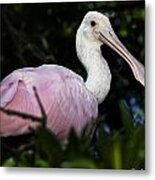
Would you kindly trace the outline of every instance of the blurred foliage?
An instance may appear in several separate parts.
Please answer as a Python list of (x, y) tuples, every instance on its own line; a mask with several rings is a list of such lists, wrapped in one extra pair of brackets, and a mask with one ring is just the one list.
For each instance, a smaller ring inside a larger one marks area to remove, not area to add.
[[(25, 166), (36, 167), (51, 167), (74, 168), (88, 168), (111, 169), (145, 169), (145, 149), (144, 100), (144, 88), (135, 80), (129, 67), (119, 56), (111, 50), (107, 46), (103, 45), (102, 52), (107, 60), (111, 70), (113, 79), (112, 80), (111, 89), (105, 101), (99, 107), (99, 116), (94, 125), (92, 133), (86, 133), (89, 126), (84, 131), (82, 137), (78, 138), (72, 129), (67, 139), (63, 140), (58, 140), (49, 130), (42, 127), (35, 132), (31, 134), (14, 137), (1, 138), (1, 165), (8, 167), (21, 167)], [(1, 56), (0, 60), (1, 66), (1, 79), (3, 78), (15, 69), (30, 66), (36, 67), (44, 63), (49, 64), (57, 64), (65, 66), (86, 78), (86, 72), (78, 60), (75, 49), (75, 37), (76, 31), (84, 15), (91, 10), (96, 10), (102, 12), (108, 16), (117, 35), (130, 52), (140, 61), (144, 64), (144, 26), (145, 6), (144, 1), (129, 1), (121, 2), (115, 1), (113, 2), (91, 2), (69, 3), (6, 4), (1, 5)]]

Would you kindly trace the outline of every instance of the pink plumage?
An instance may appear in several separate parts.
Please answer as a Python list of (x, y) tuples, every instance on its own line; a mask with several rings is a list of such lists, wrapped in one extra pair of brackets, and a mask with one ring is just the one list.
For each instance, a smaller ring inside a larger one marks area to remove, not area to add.
[[(44, 65), (37, 68), (25, 68), (17, 70), (12, 73), (4, 79), (1, 83), (0, 88), (1, 100), (0, 105), (2, 107), (32, 114), (36, 116), (40, 117), (41, 115), (40, 109), (38, 104), (32, 87), (35, 86), (44, 108), (48, 117), (47, 126), (50, 129), (59, 137), (65, 137), (68, 133), (71, 127), (75, 129), (76, 133), (79, 135), (85, 124), (94, 119), (97, 115), (98, 104), (95, 98), (89, 90), (85, 86), (83, 79), (79, 76), (70, 70), (66, 68), (60, 66), (54, 65)], [(36, 129), (39, 124), (30, 120), (26, 120), (15, 116), (9, 116), (0, 111), (1, 120), (0, 121), (0, 131), (3, 136), (24, 134), (30, 132), (30, 129)]]

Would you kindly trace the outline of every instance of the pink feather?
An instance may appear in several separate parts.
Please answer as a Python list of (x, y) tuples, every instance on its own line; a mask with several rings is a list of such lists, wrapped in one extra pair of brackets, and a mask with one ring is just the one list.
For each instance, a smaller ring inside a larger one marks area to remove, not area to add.
[[(5, 108), (19, 111), (34, 115), (40, 117), (41, 115), (40, 109), (38, 104), (32, 87), (35, 86), (44, 108), (46, 112), (48, 118), (47, 123), (47, 127), (53, 131), (57, 136), (62, 138), (67, 136), (71, 128), (75, 128), (74, 129), (79, 136), (86, 123), (97, 117), (98, 111), (98, 106), (96, 98), (93, 95), (85, 86), (83, 79), (79, 76), (70, 70), (66, 68), (60, 66), (54, 65), (44, 65), (37, 68), (25, 68), (17, 70), (12, 73), (8, 76), (1, 82), (0, 89), (0, 93), (1, 97), (0, 106)], [(40, 123), (34, 122), (20, 118), (16, 116), (11, 116), (7, 115), (0, 111), (0, 132), (3, 136), (18, 135), (27, 133), (31, 131), (31, 129), (36, 129)]]

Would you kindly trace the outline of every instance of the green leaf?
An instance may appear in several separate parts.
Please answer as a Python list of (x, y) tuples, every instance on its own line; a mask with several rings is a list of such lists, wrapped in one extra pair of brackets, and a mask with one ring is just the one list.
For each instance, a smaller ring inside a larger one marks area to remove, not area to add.
[(13, 157), (8, 158), (10, 159), (6, 159), (2, 165), (2, 166), (7, 167), (15, 167), (16, 165), (15, 161)]
[(68, 161), (64, 161), (61, 165), (61, 167), (66, 168), (91, 168), (92, 169), (97, 168), (95, 163), (90, 159), (86, 159), (85, 157), (81, 158), (76, 159), (76, 158), (72, 160)]
[(122, 169), (122, 152), (121, 145), (120, 136), (118, 135), (117, 134), (114, 138), (113, 142), (112, 151), (112, 160), (113, 164), (112, 162), (113, 166), (113, 169)]
[(48, 161), (43, 160), (41, 159), (37, 159), (35, 163), (36, 166), (39, 167), (49, 167), (50, 166), (48, 162)]
[(122, 122), (123, 122), (123, 126), (125, 130), (125, 133), (129, 134), (128, 135), (132, 134), (133, 126), (133, 122), (131, 114), (127, 105), (125, 101), (126, 100), (120, 100), (119, 103), (120, 110)]
[(61, 146), (58, 139), (56, 139), (55, 135), (49, 130), (44, 128), (40, 128), (38, 132), (37, 131), (36, 140), (36, 148), (37, 152), (42, 158), (47, 160), (51, 165), (52, 166), (58, 166), (59, 163), (62, 157), (62, 151)]

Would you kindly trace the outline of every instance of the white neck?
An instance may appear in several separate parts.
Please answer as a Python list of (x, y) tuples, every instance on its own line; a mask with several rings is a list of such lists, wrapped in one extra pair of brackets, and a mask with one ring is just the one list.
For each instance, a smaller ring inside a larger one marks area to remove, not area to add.
[(106, 61), (103, 57), (101, 53), (100, 46), (101, 44), (94, 42), (90, 42), (83, 36), (82, 36), (80, 31), (77, 32), (76, 41), (76, 46), (77, 54), (80, 60), (84, 66), (87, 72), (87, 79), (85, 83), (88, 90), (92, 92), (96, 98), (98, 102), (99, 103), (103, 102), (110, 89), (111, 79), (111, 74), (109, 68), (109, 67)]

